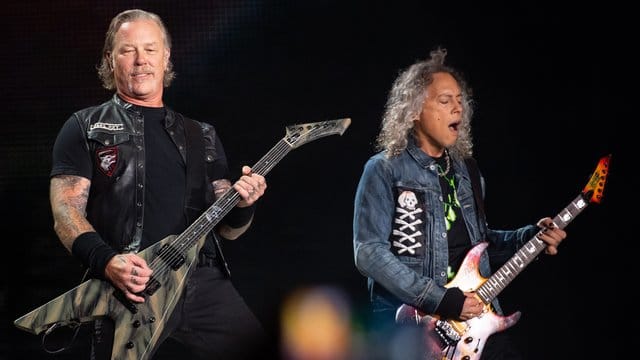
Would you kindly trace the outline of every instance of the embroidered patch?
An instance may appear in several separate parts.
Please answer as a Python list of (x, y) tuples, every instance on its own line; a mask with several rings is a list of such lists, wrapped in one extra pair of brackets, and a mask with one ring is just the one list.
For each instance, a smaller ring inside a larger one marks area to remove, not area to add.
[(109, 177), (112, 176), (117, 164), (118, 158), (118, 151), (117, 147), (110, 147), (106, 148), (103, 148), (96, 150), (96, 155), (99, 166), (98, 165), (99, 170)]
[(424, 193), (417, 193), (412, 189), (395, 188), (397, 201), (395, 211), (392, 233), (390, 237), (391, 247), (392, 252), (397, 255), (408, 256), (418, 256), (424, 254), (425, 240), (425, 236), (422, 231), (425, 219), (424, 202)]
[(90, 125), (90, 130), (99, 129), (103, 129), (111, 131), (120, 131), (124, 129), (124, 124), (115, 124), (98, 122), (97, 123)]

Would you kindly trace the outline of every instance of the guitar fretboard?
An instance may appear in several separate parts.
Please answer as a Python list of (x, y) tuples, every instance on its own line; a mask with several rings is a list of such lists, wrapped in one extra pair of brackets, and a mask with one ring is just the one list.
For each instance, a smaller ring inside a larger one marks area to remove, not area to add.
[[(169, 258), (177, 256), (181, 256), (193, 246), (204, 236), (214, 228), (220, 221), (240, 200), (240, 195), (232, 186), (213, 204), (202, 214), (183, 232), (173, 241), (170, 248), (162, 249), (167, 252)], [(264, 176), (281, 160), (289, 153), (292, 149), (285, 139), (282, 139), (252, 167), (252, 172)], [(160, 254), (157, 260), (162, 259), (164, 254)], [(167, 256), (164, 256), (165, 260)]]
[[(476, 291), (485, 304), (489, 303), (523, 270), (545, 249), (546, 245), (543, 241), (538, 238), (537, 234), (523, 246), (503, 265), (480, 286)], [(585, 200), (585, 195), (580, 194), (566, 207), (557, 215), (553, 219), (554, 224), (559, 228), (563, 229), (579, 214), (586, 208), (589, 202)]]
[[(161, 261), (171, 264), (184, 257), (185, 253), (198, 243), (206, 234), (212, 230), (241, 199), (239, 194), (232, 186), (206, 210), (184, 231), (179, 235), (167, 246), (161, 249), (159, 256), (155, 258), (150, 266), (157, 272), (171, 271), (170, 266), (160, 264)], [(287, 134), (257, 162), (252, 167), (252, 172), (264, 176), (271, 170), (294, 148), (319, 138), (335, 134), (341, 135), (351, 123), (349, 117), (344, 119), (332, 120), (313, 123), (293, 125), (287, 127)]]

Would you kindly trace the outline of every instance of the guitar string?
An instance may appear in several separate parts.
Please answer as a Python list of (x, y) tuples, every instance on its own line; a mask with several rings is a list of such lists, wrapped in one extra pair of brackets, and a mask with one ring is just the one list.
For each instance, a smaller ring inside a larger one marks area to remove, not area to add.
[[(177, 251), (170, 253), (165, 261), (159, 256), (154, 259), (151, 263), (151, 267), (153, 268), (160, 263), (157, 268), (157, 272), (162, 274), (168, 270), (173, 262), (183, 257), (183, 253), (185, 249), (189, 249), (203, 236), (212, 229), (205, 231), (202, 230), (209, 228), (211, 221), (207, 224), (199, 225), (201, 218), (191, 225), (170, 244), (179, 244)], [(285, 142), (286, 136), (258, 162), (254, 167), (255, 172), (264, 175), (274, 167), (293, 147)], [(232, 188), (220, 198), (221, 202), (226, 202), (222, 207), (225, 216), (229, 206), (232, 207), (236, 205), (239, 194)], [(319, 136), (323, 132), (327, 133), (323, 135), (330, 135), (332, 132), (327, 132), (325, 128), (321, 128), (309, 129), (306, 135), (307, 142), (312, 141), (314, 133), (320, 132)], [(183, 234), (191, 234), (191, 236), (187, 235), (184, 242), (179, 240)], [(275, 154), (276, 161), (265, 160)], [(213, 220), (220, 220), (223, 216), (218, 216)], [(228, 196), (232, 199), (223, 200)], [(298, 140), (303, 137), (299, 135)], [(211, 209), (210, 206), (205, 212)], [(333, 125), (337, 122), (331, 122)], [(199, 229), (192, 229), (199, 227)]]
[[(181, 243), (179, 250), (168, 256), (168, 261), (162, 261), (166, 264), (161, 263), (158, 267), (158, 272), (162, 273), (170, 267), (170, 264), (182, 257), (182, 252), (186, 248), (191, 248), (199, 238), (209, 232), (202, 230), (210, 226), (200, 226), (200, 229), (191, 229), (198, 226), (199, 221), (196, 221), (182, 233), (187, 234), (194, 233), (191, 238), (187, 235), (186, 243), (178, 241), (178, 237), (173, 243)], [(283, 158), (292, 148), (283, 138), (279, 143), (262, 158), (254, 167), (254, 171), (260, 174), (264, 175), (274, 167), (277, 162)], [(237, 202), (235, 200), (239, 198), (239, 194), (232, 188), (220, 198), (221, 202), (225, 202), (222, 208), (225, 215), (228, 208), (235, 206)], [(162, 259), (158, 257), (152, 261), (152, 265), (158, 264)], [(311, 129), (307, 135), (310, 138), (316, 129)], [(270, 156), (276, 161), (270, 161)], [(215, 217), (219, 220), (222, 217)], [(224, 200), (228, 197), (232, 198)]]
[[(203, 236), (210, 231), (211, 220), (206, 224), (199, 224), (203, 218), (204, 213), (183, 232), (175, 238), (173, 242), (166, 245), (178, 244), (176, 251), (166, 250), (171, 252), (164, 261), (161, 256), (166, 254), (159, 253), (151, 262), (150, 266), (157, 273), (161, 275), (170, 270), (171, 264), (183, 257), (183, 253), (188, 250)], [(277, 143), (254, 167), (252, 171), (265, 176), (293, 147), (286, 142), (286, 136)], [(221, 213), (225, 215), (230, 209), (236, 205), (240, 196), (236, 189), (230, 188), (217, 202), (224, 202)], [(307, 142), (312, 140), (312, 134), (318, 130), (323, 133), (326, 129), (311, 129), (306, 136), (308, 138)], [(184, 242), (179, 240), (183, 234), (187, 234)], [(213, 220), (221, 220), (222, 216), (218, 216)], [(275, 161), (267, 160), (270, 156), (274, 158)], [(213, 203), (205, 212), (205, 213), (213, 207)], [(161, 276), (155, 275), (156, 280)], [(202, 230), (207, 229), (207, 231)]]
[[(198, 220), (193, 223), (172, 242), (167, 245), (178, 245), (174, 248), (165, 250), (171, 252), (164, 260), (162, 250), (149, 266), (153, 269), (157, 266), (156, 272), (160, 275), (170, 270), (173, 263), (183, 257), (185, 250), (189, 250), (198, 240), (212, 229), (209, 229), (211, 222), (209, 221), (201, 226)], [(271, 153), (275, 153), (272, 157), (278, 160), (274, 161), (259, 161), (252, 171), (262, 175), (266, 174), (272, 168), (279, 159), (278, 158), (282, 159), (291, 149), (282, 139), (278, 144), (262, 158), (267, 159)], [(240, 197), (239, 193), (234, 188), (230, 188), (217, 202), (225, 203), (221, 207), (221, 213), (226, 214), (230, 209), (236, 205)], [(212, 220), (221, 220), (222, 216), (219, 216)], [(182, 234), (186, 234), (184, 239), (181, 239)], [(212, 208), (211, 207), (204, 211), (205, 213)], [(201, 220), (205, 219), (205, 216), (198, 219)], [(263, 174), (263, 167), (265, 171)]]
[[(543, 230), (540, 230), (526, 243), (517, 251), (515, 255), (511, 258), (504, 264), (480, 286), (475, 291), (484, 299), (484, 293), (489, 293), (491, 297), (485, 299), (487, 303), (491, 301), (505, 288), (510, 284), (513, 279), (518, 275), (546, 248), (546, 244), (537, 238)], [(553, 223), (563, 230), (571, 221), (587, 207), (586, 205), (580, 208), (574, 204), (583, 197), (580, 194), (578, 197), (553, 218)], [(566, 212), (572, 215), (566, 220), (560, 215)], [(524, 250), (534, 248), (533, 252), (529, 250), (525, 253)], [(497, 277), (502, 274), (503, 281)]]

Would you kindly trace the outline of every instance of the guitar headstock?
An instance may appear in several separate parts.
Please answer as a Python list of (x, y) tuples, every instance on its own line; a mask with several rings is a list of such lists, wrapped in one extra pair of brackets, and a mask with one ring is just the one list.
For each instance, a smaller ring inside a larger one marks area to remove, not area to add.
[(336, 134), (341, 135), (344, 133), (351, 122), (351, 118), (344, 118), (340, 119), (332, 120), (310, 123), (292, 125), (286, 127), (286, 135), (284, 139), (292, 148), (296, 148), (302, 145), (322, 137)]
[(584, 188), (582, 192), (583, 197), (590, 202), (595, 203), (600, 203), (602, 199), (603, 195), (604, 187), (608, 176), (611, 154), (603, 156), (599, 161), (597, 166), (588, 183)]

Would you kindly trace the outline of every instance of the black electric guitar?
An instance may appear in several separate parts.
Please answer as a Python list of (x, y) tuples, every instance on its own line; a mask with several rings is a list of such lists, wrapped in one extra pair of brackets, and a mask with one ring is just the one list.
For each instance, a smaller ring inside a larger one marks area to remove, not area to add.
[[(145, 297), (145, 303), (134, 303), (129, 301), (120, 290), (113, 287), (110, 282), (96, 279), (87, 280), (76, 287), (28, 313), (14, 321), (15, 327), (35, 334), (39, 334), (55, 327), (92, 321), (101, 317), (109, 317), (115, 321), (114, 343), (112, 349), (112, 359), (147, 359), (156, 343), (183, 289), (186, 280), (195, 266), (197, 255), (203, 245), (207, 235), (219, 222), (240, 200), (240, 195), (231, 187), (181, 234), (169, 236), (138, 253), (154, 271), (146, 289), (140, 294)], [(253, 172), (264, 176), (287, 154), (293, 149), (319, 138), (335, 134), (342, 135), (352, 121), (348, 118), (334, 120), (286, 126), (286, 136), (282, 139), (251, 168)]]
[[(507, 316), (501, 316), (495, 313), (490, 305), (491, 301), (528, 265), (545, 249), (546, 245), (536, 235), (525, 244), (502, 266), (488, 278), (482, 277), (477, 269), (482, 254), (488, 246), (488, 242), (482, 242), (474, 246), (465, 257), (456, 275), (445, 287), (456, 287), (466, 292), (474, 291), (484, 304), (484, 314), (466, 321), (442, 320), (436, 316), (426, 314), (406, 304), (400, 306), (396, 313), (396, 324), (411, 322), (424, 325), (426, 333), (426, 349), (432, 354), (439, 354), (439, 359), (464, 360), (474, 360), (479, 359), (488, 338), (493, 334), (504, 330), (514, 325), (520, 318), (520, 311)], [(580, 194), (552, 220), (558, 228), (563, 229), (591, 203), (600, 203), (608, 173), (611, 154), (601, 158), (589, 181)]]

